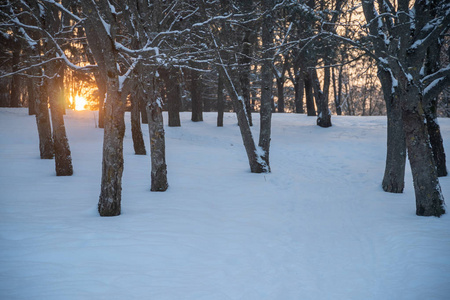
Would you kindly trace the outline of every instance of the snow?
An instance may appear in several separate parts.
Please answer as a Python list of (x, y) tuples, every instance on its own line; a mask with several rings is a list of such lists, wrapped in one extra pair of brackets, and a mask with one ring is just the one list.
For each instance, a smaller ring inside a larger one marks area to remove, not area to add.
[[(140, 299), (172, 300), (273, 299), (295, 300), (356, 299), (374, 300), (447, 299), (450, 292), (450, 215), (440, 217), (416, 217), (411, 171), (407, 168), (405, 193), (392, 195), (381, 190), (381, 181), (384, 170), (386, 131), (386, 117), (333, 117), (333, 127), (325, 129), (315, 125), (316, 118), (293, 114), (274, 114), (270, 155), (272, 174), (251, 174), (234, 113), (225, 115), (223, 128), (216, 127), (216, 113), (204, 113), (204, 122), (190, 122), (190, 113), (181, 113), (182, 128), (165, 127), (169, 188), (166, 192), (150, 193), (150, 157), (134, 155), (131, 139), (130, 114), (126, 113), (127, 128), (124, 141), (124, 169), (121, 217), (100, 218), (96, 212), (100, 186), (103, 130), (94, 127), (94, 111), (67, 111), (65, 119), (74, 165), (74, 175), (70, 177), (55, 177), (54, 160), (39, 160), (37, 132), (34, 117), (27, 115), (26, 109), (0, 108), (0, 299), (70, 300), (75, 299)], [(450, 119), (440, 119), (445, 149), (450, 152)], [(450, 177), (440, 179), (444, 197), (450, 200)], [(143, 126), (146, 145), (149, 151), (148, 130)], [(258, 130), (259, 116), (255, 114), (253, 130)]]

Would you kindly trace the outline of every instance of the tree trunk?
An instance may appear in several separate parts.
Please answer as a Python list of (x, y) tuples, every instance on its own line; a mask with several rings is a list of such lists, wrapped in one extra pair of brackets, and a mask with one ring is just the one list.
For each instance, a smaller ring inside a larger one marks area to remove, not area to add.
[[(427, 129), (423, 117), (423, 110), (422, 112), (405, 109), (403, 112), (403, 123), (406, 139), (406, 143), (408, 151), (408, 156), (411, 166), (415, 191), (416, 203), (416, 214), (420, 216), (439, 216), (445, 213), (444, 202), (434, 162), (432, 153), (429, 142)], [(420, 111), (420, 103), (419, 108)]]
[(178, 71), (174, 69), (168, 69), (161, 68), (159, 72), (164, 82), (166, 89), (167, 94), (168, 110), (168, 127), (177, 127), (181, 126), (180, 116), (181, 94), (178, 75)]
[[(240, 60), (240, 71), (239, 73), (241, 90), (250, 126), (253, 126), (251, 111), (252, 112), (250, 101), (250, 79), (251, 57), (250, 59), (251, 53), (251, 49), (252, 45), (250, 36), (253, 33), (249, 30), (247, 30), (244, 36), (242, 43), (242, 56)], [(243, 1), (249, 4), (251, 10), (251, 1)]]
[(140, 112), (139, 105), (140, 99), (143, 95), (140, 93), (134, 92), (131, 96), (131, 125), (132, 137), (134, 149), (136, 155), (146, 155), (145, 145), (141, 128), (140, 116)]
[(312, 87), (313, 85), (310, 73), (308, 72), (304, 78), (304, 83), (306, 100), (307, 116), (316, 116), (316, 112), (315, 109), (313, 92)]
[(139, 103), (140, 112), (141, 116), (141, 123), (144, 124), (148, 124), (148, 116), (146, 106), (146, 100), (142, 98)]
[(222, 74), (219, 71), (218, 78), (218, 82), (217, 101), (217, 108), (218, 112), (217, 123), (217, 127), (223, 127), (224, 111), (224, 96), (223, 91), (224, 87), (224, 83)]
[[(11, 84), (10, 105), (12, 107), (20, 107), (20, 93), (21, 95), (20, 88), (20, 84), (21, 80), (20, 75), (16, 74), (15, 74), (13, 75), (12, 76)], [(20, 43), (16, 42), (14, 44), (14, 49), (12, 57), (12, 71), (14, 72), (18, 70), (18, 68), (20, 61)]]
[(427, 105), (425, 111), (426, 121), (431, 144), (433, 152), (433, 157), (436, 165), (438, 177), (443, 177), (448, 175), (446, 165), (446, 158), (445, 151), (443, 145), (443, 141), (439, 125), (437, 121), (437, 116), (436, 112), (437, 106), (437, 100), (436, 98), (431, 101), (430, 105)]
[(295, 107), (296, 113), (304, 113), (303, 103), (304, 89), (304, 79), (301, 72), (296, 71), (295, 74), (294, 84), (295, 100)]
[(314, 68), (311, 72), (313, 81), (313, 87), (317, 105), (318, 112), (317, 125), (324, 128), (330, 127), (332, 126), (331, 121), (331, 113), (328, 106), (328, 94), (330, 82), (330, 68), (326, 67), (324, 70), (324, 82), (323, 87), (324, 85), (323, 91), (320, 86), (320, 82), (317, 75), (317, 72)]
[[(271, 136), (271, 127), (272, 109), (271, 104), (272, 96), (273, 78), (272, 67), (273, 67), (271, 59), (273, 55), (273, 30), (274, 19), (272, 14), (266, 14), (262, 26), (262, 46), (265, 51), (263, 51), (263, 62), (261, 66), (261, 97), (260, 120), (260, 133), (258, 145), (263, 152), (259, 154), (263, 162), (263, 172), (271, 172), (270, 165), (269, 155)], [(263, 0), (262, 3), (265, 10), (268, 11), (273, 8), (273, 0)]]
[(155, 84), (154, 84), (146, 90), (151, 90), (151, 97), (148, 98), (147, 110), (149, 125), (148, 123), (151, 152), (151, 191), (164, 191), (168, 189), (167, 172), (167, 167), (165, 157), (165, 134), (163, 124), (162, 107), (161, 98), (158, 97)]
[(36, 87), (32, 78), (27, 78), (26, 83), (27, 81), (28, 97), (28, 115), (36, 115), (36, 91)]
[(280, 113), (284, 113), (285, 111), (284, 89), (284, 76), (281, 77), (276, 79), (277, 91), (278, 100), (277, 101), (277, 111)]
[[(38, 132), (39, 139), (40, 159), (53, 159), (54, 155), (54, 148), (52, 136), (50, 118), (47, 98), (48, 100), (47, 92), (46, 83), (44, 83), (44, 79), (41, 80), (41, 85), (39, 85), (39, 94), (36, 100), (36, 120)], [(37, 79), (33, 79), (34, 82)]]
[[(62, 81), (57, 77), (49, 80), (48, 91), (50, 102), (51, 117), (52, 123), (55, 160), (56, 176), (71, 176), (73, 173), (73, 169), (70, 149), (66, 133), (63, 114), (64, 114), (64, 108), (63, 103), (64, 99), (63, 86), (61, 86)], [(60, 63), (48, 63), (48, 74), (57, 74), (60, 67)]]
[(385, 171), (382, 183), (382, 187), (384, 191), (394, 193), (402, 193), (404, 188), (404, 183), (406, 159), (406, 147), (405, 134), (403, 129), (402, 114), (401, 108), (397, 99), (389, 95), (385, 95), (387, 114), (387, 151)]
[(192, 112), (192, 116), (191, 121), (196, 122), (203, 121), (203, 112), (202, 87), (201, 76), (198, 70), (191, 69), (191, 83), (190, 90), (191, 94)]
[(121, 214), (121, 203), (122, 177), (124, 164), (123, 157), (123, 141), (125, 129), (124, 116), (124, 107), (119, 90), (119, 84), (117, 76), (112, 76), (107, 78), (107, 96), (105, 106), (105, 120), (103, 147), (101, 191), (98, 206), (98, 210), (101, 216), (116, 216)]

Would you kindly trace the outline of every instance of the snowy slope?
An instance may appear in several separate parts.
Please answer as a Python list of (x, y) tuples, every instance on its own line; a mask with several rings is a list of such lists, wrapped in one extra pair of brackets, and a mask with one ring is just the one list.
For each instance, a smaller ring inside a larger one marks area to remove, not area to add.
[[(384, 169), (386, 134), (385, 117), (333, 117), (333, 128), (323, 129), (315, 126), (315, 118), (291, 114), (274, 114), (271, 154), (272, 174), (251, 174), (234, 114), (225, 114), (225, 128), (216, 128), (216, 113), (205, 113), (203, 123), (191, 123), (189, 113), (182, 113), (182, 128), (166, 128), (167, 157), (170, 189), (163, 193), (150, 193), (150, 156), (136, 156), (133, 152), (128, 113), (124, 147), (125, 165), (123, 184), (122, 216), (104, 219), (97, 215), (96, 208), (100, 188), (101, 166), (102, 130), (94, 127), (94, 112), (69, 112), (65, 118), (74, 166), (73, 177), (55, 177), (53, 160), (39, 160), (37, 132), (34, 117), (27, 116), (27, 110), (0, 108), (0, 299), (10, 300), (19, 299), (99, 299), (212, 300), (233, 299), (252, 300), (393, 299), (450, 299), (450, 212), (440, 218), (416, 216), (411, 174), (408, 167), (405, 192), (401, 194), (384, 194), (380, 185)], [(450, 154), (450, 119), (440, 119), (446, 150)], [(450, 202), (450, 177), (440, 179), (445, 198)], [(148, 127), (142, 125), (148, 149)]]

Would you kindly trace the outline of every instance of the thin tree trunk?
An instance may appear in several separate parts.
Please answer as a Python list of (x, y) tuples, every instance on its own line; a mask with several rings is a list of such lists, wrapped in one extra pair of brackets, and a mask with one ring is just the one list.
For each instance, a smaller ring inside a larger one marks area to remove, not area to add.
[(148, 124), (148, 116), (146, 106), (146, 100), (142, 98), (139, 103), (140, 112), (141, 116), (141, 123), (144, 124)]
[(140, 99), (143, 95), (139, 92), (134, 92), (131, 96), (131, 125), (132, 137), (134, 149), (136, 155), (146, 155), (145, 145), (141, 128), (140, 115), (139, 103)]
[(312, 87), (313, 85), (310, 72), (307, 72), (305, 77), (304, 78), (304, 83), (306, 100), (307, 116), (316, 116), (316, 114), (314, 102), (313, 89)]
[[(42, 78), (39, 88), (39, 95), (36, 99), (36, 120), (38, 132), (39, 139), (40, 159), (53, 159), (54, 155), (54, 147), (53, 143), (51, 127), (48, 103), (47, 98), (48, 100), (46, 84)], [(32, 80), (35, 81), (35, 79)]]
[(27, 81), (28, 97), (28, 115), (36, 115), (36, 90), (36, 86), (35, 86), (32, 78), (27, 78), (26, 83)]
[[(20, 75), (16, 74), (15, 73), (12, 77), (11, 84), (10, 106), (13, 107), (20, 107), (20, 84), (21, 80)], [(12, 57), (12, 71), (14, 72), (18, 70), (18, 68), (20, 61), (20, 43), (16, 42), (14, 44), (14, 49)]]
[(201, 76), (197, 70), (191, 69), (191, 84), (190, 88), (191, 94), (192, 112), (192, 116), (191, 121), (196, 122), (203, 121), (203, 109), (202, 90), (201, 86), (202, 88)]
[(296, 113), (304, 113), (303, 101), (304, 91), (304, 79), (302, 75), (304, 73), (297, 71), (295, 71), (294, 85), (295, 99), (295, 105)]
[(218, 78), (218, 82), (217, 101), (217, 111), (218, 109), (217, 126), (219, 127), (223, 127), (224, 111), (224, 96), (223, 91), (224, 87), (224, 83), (222, 74), (219, 71)]
[(285, 111), (284, 89), (284, 76), (280, 76), (282, 77), (276, 79), (277, 91), (278, 100), (277, 103), (277, 111), (280, 113), (284, 113)]

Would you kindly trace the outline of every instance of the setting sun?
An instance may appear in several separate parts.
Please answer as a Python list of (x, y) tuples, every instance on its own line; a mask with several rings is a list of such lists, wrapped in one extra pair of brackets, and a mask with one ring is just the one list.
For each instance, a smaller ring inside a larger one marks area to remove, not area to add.
[(74, 99), (74, 109), (77, 110), (86, 110), (87, 100), (83, 97), (79, 95), (76, 95)]

